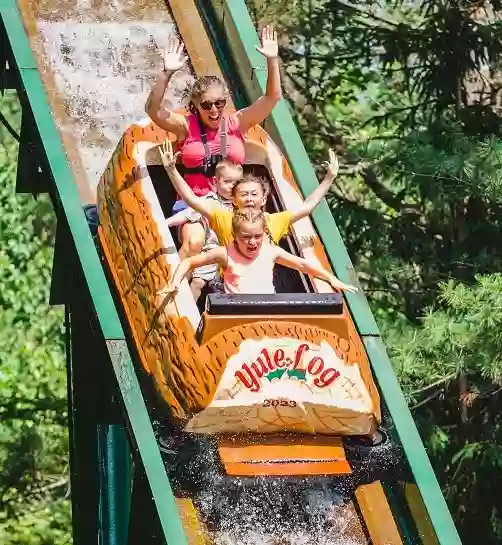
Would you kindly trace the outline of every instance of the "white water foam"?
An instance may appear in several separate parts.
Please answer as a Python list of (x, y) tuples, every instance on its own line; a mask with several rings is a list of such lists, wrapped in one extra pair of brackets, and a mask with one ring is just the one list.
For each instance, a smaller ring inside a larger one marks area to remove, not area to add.
[[(145, 101), (152, 86), (162, 67), (160, 48), (164, 48), (175, 29), (173, 23), (129, 22), (81, 22), (77, 20), (67, 20), (63, 22), (54, 22), (39, 20), (37, 26), (43, 38), (46, 60), (53, 72), (58, 93), (61, 98), (70, 117), (68, 124), (60, 128), (71, 133), (78, 143), (83, 165), (90, 185), (95, 188), (117, 143), (127, 126), (145, 118)], [(174, 107), (180, 107), (180, 92), (185, 88), (190, 77), (189, 71), (182, 71), (173, 78), (166, 97)]]
[(211, 532), (214, 545), (363, 545), (367, 541), (361, 541), (353, 536), (353, 519), (357, 516), (354, 511), (347, 510), (347, 496), (343, 491), (337, 492), (325, 485), (312, 484), (305, 480), (299, 485), (275, 482), (271, 479), (264, 479), (260, 485), (249, 488), (244, 485), (240, 490), (214, 490), (209, 489), (199, 496), (197, 503), (201, 516), (215, 522)]

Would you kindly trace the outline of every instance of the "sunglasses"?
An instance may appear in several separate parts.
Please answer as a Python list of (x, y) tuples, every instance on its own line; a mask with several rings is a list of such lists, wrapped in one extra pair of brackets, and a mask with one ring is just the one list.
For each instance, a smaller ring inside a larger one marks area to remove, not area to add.
[(204, 101), (200, 103), (200, 108), (205, 111), (209, 111), (211, 110), (213, 105), (219, 110), (223, 109), (226, 105), (227, 101), (224, 97), (220, 99), (215, 100), (217, 101)]

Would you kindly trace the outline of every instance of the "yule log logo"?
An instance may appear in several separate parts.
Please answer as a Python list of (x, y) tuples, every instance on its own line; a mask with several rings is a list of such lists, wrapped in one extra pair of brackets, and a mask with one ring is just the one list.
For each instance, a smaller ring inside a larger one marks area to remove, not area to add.
[(321, 347), (312, 344), (291, 339), (268, 339), (261, 341), (246, 341), (242, 343), (240, 353), (236, 355), (240, 361), (244, 361), (234, 373), (235, 379), (251, 392), (260, 392), (264, 380), (270, 382), (278, 380), (293, 380), (306, 381), (321, 390), (330, 386), (340, 377), (340, 371), (334, 367), (335, 363), (343, 366), (343, 362), (329, 345), (323, 342)]

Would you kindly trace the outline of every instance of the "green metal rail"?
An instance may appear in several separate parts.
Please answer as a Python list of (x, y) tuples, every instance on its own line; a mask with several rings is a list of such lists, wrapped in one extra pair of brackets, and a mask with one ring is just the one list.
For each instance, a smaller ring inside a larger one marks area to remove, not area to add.
[[(409, 465), (419, 489), (438, 539), (441, 545), (460, 545), (461, 542), (426, 452), (394, 372), (374, 318), (364, 295), (361, 291), (355, 294), (347, 294), (346, 299), (357, 328), (363, 340), (373, 371), (407, 457)], [(244, 0), (199, 0), (197, 4), (203, 19), (211, 28), (208, 34), (212, 39), (215, 52), (221, 56), (224, 51), (230, 51), (234, 59), (219, 59), (228, 79), (244, 89), (251, 100), (263, 94), (266, 88), (266, 72), (263, 58), (256, 50), (258, 38)], [(308, 196), (319, 184), (293, 119), (283, 99), (270, 115), (267, 128), (286, 156), (302, 192)], [(348, 283), (358, 282), (353, 266), (327, 203), (323, 201), (312, 214), (315, 225), (337, 276)]]

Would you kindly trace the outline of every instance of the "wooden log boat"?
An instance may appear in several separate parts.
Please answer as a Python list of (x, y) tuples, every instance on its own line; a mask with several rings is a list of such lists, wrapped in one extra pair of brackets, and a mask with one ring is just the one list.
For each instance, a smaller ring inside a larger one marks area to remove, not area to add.
[[(320, 436), (331, 437), (331, 446), (342, 444), (333, 440), (345, 436), (372, 436), (381, 420), (379, 397), (362, 343), (342, 297), (326, 283), (280, 267), (275, 273), (277, 296), (241, 296), (209, 295), (205, 309), (197, 307), (186, 280), (175, 298), (166, 299), (159, 295), (179, 263), (176, 236), (164, 225), (175, 198), (174, 190), (160, 162), (159, 145), (169, 136), (150, 121), (129, 126), (121, 139), (98, 185), (99, 243), (143, 370), (153, 384), (161, 404), (168, 408), (173, 419), (187, 431), (216, 435), (234, 434), (270, 437), (289, 433), (289, 444), (305, 444)], [(268, 205), (270, 212), (298, 207), (303, 199), (286, 160), (265, 130), (257, 126), (246, 133), (246, 169), (269, 179), (272, 189)], [(292, 225), (290, 234), (281, 243), (286, 249), (331, 269), (322, 244), (308, 217)]]

